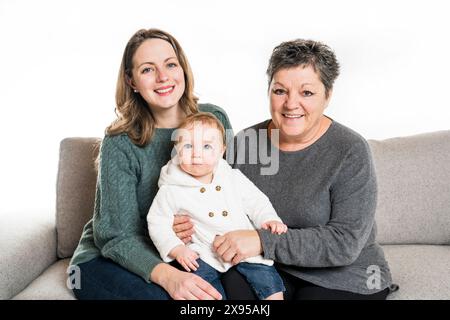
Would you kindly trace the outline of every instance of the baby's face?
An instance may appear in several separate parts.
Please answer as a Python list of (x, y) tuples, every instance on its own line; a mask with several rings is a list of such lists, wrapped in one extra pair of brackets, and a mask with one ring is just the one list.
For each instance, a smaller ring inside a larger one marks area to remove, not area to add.
[(180, 161), (180, 168), (187, 173), (196, 178), (203, 178), (213, 173), (214, 169), (219, 161), (222, 157), (225, 150), (221, 133), (218, 129), (210, 125), (201, 123), (194, 123), (193, 127), (180, 129), (179, 140), (177, 147), (178, 156)]

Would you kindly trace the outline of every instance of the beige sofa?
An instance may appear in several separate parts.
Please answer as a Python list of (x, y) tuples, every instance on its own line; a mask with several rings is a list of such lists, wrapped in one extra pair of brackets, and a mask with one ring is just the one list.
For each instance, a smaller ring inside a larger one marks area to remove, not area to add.
[[(379, 189), (379, 197), (376, 218), (378, 226), (378, 240), (383, 246), (395, 283), (399, 284), (400, 290), (390, 295), (388, 299), (450, 299), (450, 130), (379, 141), (369, 141), (375, 160)], [(98, 150), (99, 138), (68, 138), (61, 142), (56, 194), (56, 219), (37, 213), (1, 214), (0, 220), (0, 299), (75, 299), (72, 293), (66, 286), (66, 270), (85, 223), (92, 216), (96, 177), (93, 160)]]

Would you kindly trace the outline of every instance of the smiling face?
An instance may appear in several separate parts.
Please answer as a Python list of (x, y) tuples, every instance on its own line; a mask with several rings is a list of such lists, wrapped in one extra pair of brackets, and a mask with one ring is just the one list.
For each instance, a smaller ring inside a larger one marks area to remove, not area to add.
[(222, 134), (218, 129), (208, 124), (197, 121), (194, 124), (187, 128), (178, 129), (179, 133), (178, 142), (176, 146), (180, 163), (180, 168), (184, 171), (203, 183), (211, 183), (213, 172), (219, 161), (222, 157), (225, 150)]
[(274, 74), (269, 88), (270, 106), (272, 118), (272, 126), (280, 130), (279, 134), (280, 144), (292, 142), (301, 143), (306, 143), (314, 139), (320, 133), (321, 123), (325, 117), (323, 115), (324, 110), (327, 106), (331, 96), (331, 92), (326, 97), (325, 88), (318, 75), (311, 66), (306, 66), (301, 65), (296, 67), (281, 69)]
[(136, 51), (133, 60), (132, 78), (130, 80), (130, 84), (144, 99), (148, 104), (153, 112), (158, 113), (171, 108), (179, 106), (179, 101), (183, 94), (185, 87), (184, 72), (177, 58), (177, 56), (171, 44), (165, 40), (155, 38), (144, 41)]

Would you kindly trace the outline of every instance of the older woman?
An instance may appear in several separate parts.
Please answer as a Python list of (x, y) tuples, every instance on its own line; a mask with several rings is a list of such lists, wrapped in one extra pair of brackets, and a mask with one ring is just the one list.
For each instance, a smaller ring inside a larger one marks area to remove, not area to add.
[[(307, 40), (296, 40), (282, 43), (273, 50), (268, 69), (271, 118), (244, 130), (237, 138), (237, 161), (235, 165), (269, 197), (278, 214), (289, 227), (288, 232), (282, 235), (274, 235), (266, 230), (248, 231), (234, 231), (216, 238), (214, 245), (217, 252), (224, 260), (236, 263), (247, 257), (262, 254), (266, 258), (275, 260), (287, 288), (286, 299), (386, 299), (391, 283), (390, 271), (381, 247), (376, 243), (376, 228), (374, 220), (377, 196), (377, 185), (373, 162), (368, 144), (363, 137), (324, 114), (332, 95), (333, 84), (339, 73), (339, 65), (334, 54), (329, 47), (319, 42)], [(245, 287), (245, 281), (236, 273), (228, 273), (223, 282), (230, 299), (250, 299), (255, 297)], [(271, 159), (278, 162), (274, 167), (279, 169), (271, 174), (261, 174), (261, 169), (267, 167), (261, 153), (263, 147), (271, 152)], [(238, 138), (257, 136), (257, 141)], [(251, 158), (257, 154), (257, 163), (252, 163)], [(266, 132), (269, 134), (255, 135), (251, 132)]]

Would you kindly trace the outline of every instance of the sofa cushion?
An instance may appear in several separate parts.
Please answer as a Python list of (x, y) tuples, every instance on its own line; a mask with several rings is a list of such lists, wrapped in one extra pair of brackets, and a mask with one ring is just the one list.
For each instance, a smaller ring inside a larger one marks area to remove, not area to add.
[(81, 236), (82, 230), (87, 221), (91, 218), (93, 214), (96, 180), (96, 170), (94, 165), (94, 161), (98, 154), (100, 139), (96, 138), (68, 138), (61, 141), (59, 164), (57, 179), (56, 206), (57, 253), (59, 258), (64, 258), (72, 256)]
[(384, 245), (383, 249), (391, 270), (393, 282), (399, 285), (399, 290), (389, 295), (387, 299), (400, 300), (410, 299), (417, 300), (424, 300), (431, 299), (436, 300), (443, 299), (447, 300), (450, 296), (450, 279), (449, 275), (450, 257), (450, 246), (434, 245)]
[(450, 244), (450, 131), (441, 131), (406, 137), (396, 138), (379, 141), (369, 140), (374, 159), (378, 183), (378, 202), (376, 214), (376, 219), (378, 227), (378, 241), (383, 244)]
[(20, 293), (13, 298), (13, 300), (74, 300), (75, 298), (73, 293), (66, 285), (67, 275), (66, 271), (69, 265), (70, 259), (63, 259), (55, 263), (51, 266), (41, 275), (37, 278), (26, 288)]

